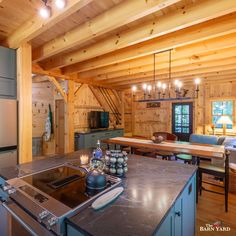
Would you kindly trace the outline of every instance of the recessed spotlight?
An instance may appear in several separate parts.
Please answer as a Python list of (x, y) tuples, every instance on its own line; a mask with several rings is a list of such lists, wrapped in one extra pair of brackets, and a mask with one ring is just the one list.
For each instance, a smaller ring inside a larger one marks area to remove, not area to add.
[(49, 6), (45, 5), (46, 6), (41, 7), (39, 11), (40, 16), (43, 18), (45, 18), (45, 19), (50, 17), (51, 15), (51, 8)]
[(58, 7), (56, 8), (63, 9), (66, 5), (66, 1), (64, 0), (56, 0), (55, 3), (55, 5)]

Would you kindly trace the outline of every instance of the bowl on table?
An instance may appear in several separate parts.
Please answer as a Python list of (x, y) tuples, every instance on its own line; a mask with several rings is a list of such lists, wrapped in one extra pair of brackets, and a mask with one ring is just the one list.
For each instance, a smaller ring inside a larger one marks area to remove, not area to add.
[(160, 143), (165, 139), (161, 136), (154, 136), (150, 139), (155, 143)]

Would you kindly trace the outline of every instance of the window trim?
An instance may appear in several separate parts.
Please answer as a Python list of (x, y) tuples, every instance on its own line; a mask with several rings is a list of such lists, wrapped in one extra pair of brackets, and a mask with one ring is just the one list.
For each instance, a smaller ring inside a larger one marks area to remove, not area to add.
[[(232, 131), (233, 131), (234, 127), (235, 119), (235, 99), (231, 98), (227, 98), (223, 99), (219, 98), (220, 99), (214, 99), (210, 100), (211, 104), (211, 115), (210, 117), (211, 121), (210, 119), (211, 124), (213, 124), (212, 121), (213, 116), (216, 116), (214, 115), (213, 114), (213, 102), (221, 102), (232, 101), (232, 119), (233, 125), (232, 123), (232, 128), (227, 128), (227, 130)], [(223, 126), (222, 128), (215, 128), (216, 132), (218, 129), (218, 131), (222, 131), (223, 130)]]

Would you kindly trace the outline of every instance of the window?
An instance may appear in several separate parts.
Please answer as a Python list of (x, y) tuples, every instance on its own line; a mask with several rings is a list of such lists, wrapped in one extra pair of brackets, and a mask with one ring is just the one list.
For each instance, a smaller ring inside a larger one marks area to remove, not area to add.
[[(212, 124), (214, 124), (216, 128), (222, 128), (222, 126), (221, 124), (217, 124), (218, 119), (223, 115), (227, 115), (233, 122), (233, 101), (231, 100), (227, 100), (229, 101), (213, 101), (212, 104)], [(226, 129), (232, 129), (232, 125), (227, 125)]]

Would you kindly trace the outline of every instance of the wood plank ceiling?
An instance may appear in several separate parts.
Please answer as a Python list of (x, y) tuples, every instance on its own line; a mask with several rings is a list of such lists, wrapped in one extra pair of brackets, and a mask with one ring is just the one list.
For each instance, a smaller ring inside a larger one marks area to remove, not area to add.
[[(139, 84), (153, 81), (153, 53), (173, 48), (172, 55), (172, 78), (180, 79), (185, 82), (190, 82), (196, 77), (200, 77), (207, 82), (236, 80), (236, 0), (230, 0), (67, 0), (67, 6), (62, 12), (54, 9), (53, 0), (50, 1), (53, 13), (50, 19), (42, 20), (36, 13), (42, 4), (42, 0), (21, 0), (20, 6), (18, 0), (0, 0), (0, 45), (16, 48), (23, 42), (31, 42), (32, 48), (33, 73), (47, 74), (66, 79), (73, 79), (79, 82), (121, 89), (128, 89), (134, 84)], [(164, 81), (168, 80), (168, 59), (166, 55), (160, 54), (157, 59), (156, 74), (158, 80)]]

